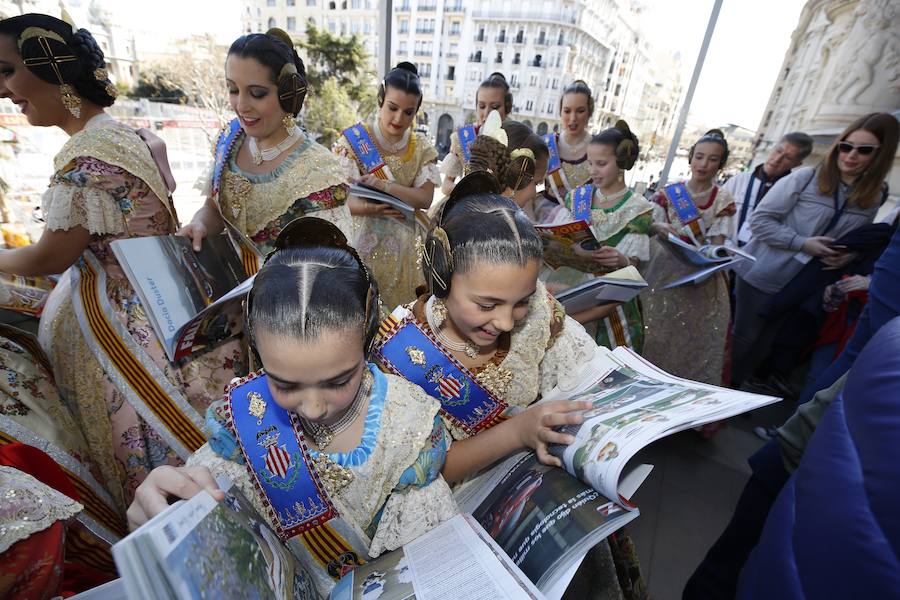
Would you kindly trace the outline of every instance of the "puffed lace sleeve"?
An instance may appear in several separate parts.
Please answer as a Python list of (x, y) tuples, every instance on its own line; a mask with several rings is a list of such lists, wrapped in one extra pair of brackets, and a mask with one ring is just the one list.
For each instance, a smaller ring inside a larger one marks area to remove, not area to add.
[(441, 186), (441, 172), (436, 163), (433, 162), (423, 165), (419, 171), (413, 183), (413, 187), (416, 188), (420, 187), (427, 182), (430, 182), (437, 186)]
[(361, 177), (359, 166), (345, 137), (342, 135), (335, 143), (332, 149), (333, 153), (338, 157), (340, 164), (345, 176), (348, 181), (355, 181)]
[(451, 146), (449, 151), (441, 163), (440, 168), (441, 173), (453, 179), (463, 175), (464, 170), (464, 166), (459, 158), (459, 147), (458, 134), (454, 132), (451, 136)]
[(540, 391), (543, 396), (558, 385), (561, 389), (573, 387), (580, 381), (580, 377), (583, 367), (592, 360), (596, 353), (609, 351), (598, 347), (595, 341), (585, 330), (583, 326), (569, 316), (562, 316), (560, 329), (559, 325), (551, 326), (552, 335), (551, 343), (540, 364)]
[(78, 157), (69, 162), (65, 167), (55, 173), (48, 188), (43, 194), (42, 209), (47, 228), (52, 231), (65, 231), (80, 225), (92, 234), (100, 236), (122, 234), (125, 230), (125, 214), (130, 208), (130, 201), (127, 195), (134, 178), (122, 169), (91, 157)]

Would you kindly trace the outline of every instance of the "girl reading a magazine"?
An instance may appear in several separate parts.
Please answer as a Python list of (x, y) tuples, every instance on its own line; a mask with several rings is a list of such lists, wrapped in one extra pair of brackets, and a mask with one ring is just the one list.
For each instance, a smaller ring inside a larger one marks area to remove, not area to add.
[[(476, 171), (459, 181), (424, 244), (422, 263), (429, 292), (410, 304), (398, 307), (382, 325), (375, 345), (375, 355), (385, 369), (402, 375), (441, 401), (441, 414), (455, 441), (448, 452), (443, 474), (449, 482), (457, 482), (520, 450), (532, 448), (543, 463), (561, 466), (560, 461), (546, 451), (549, 443), (571, 444), (572, 436), (555, 431), (559, 426), (582, 423), (581, 413), (592, 406), (588, 402), (560, 400), (536, 404), (538, 399), (555, 387), (574, 389), (582, 366), (601, 351), (582, 326), (568, 316), (537, 278), (542, 259), (542, 242), (527, 216), (510, 200), (498, 194), (500, 184), (490, 172)], [(601, 544), (597, 558), (610, 564), (608, 547)]]
[(324, 596), (342, 574), (380, 553), (400, 547), (455, 514), (458, 509), (440, 472), (450, 440), (440, 420), (438, 402), (399, 376), (385, 375), (368, 361), (368, 351), (378, 327), (378, 286), (336, 225), (308, 216), (286, 227), (256, 279), (247, 299), (246, 330), (263, 369), (231, 384), (223, 400), (209, 409), (207, 421), (211, 441), (194, 454), (186, 467), (156, 469), (140, 488), (127, 514), (133, 528), (166, 509), (166, 496), (188, 498), (205, 489), (222, 498), (212, 476), (227, 475), (245, 494), (313, 574)]
[[(567, 193), (559, 213), (551, 217), (555, 221), (585, 220), (590, 223), (593, 233), (601, 245), (590, 253), (602, 272), (613, 271), (631, 265), (641, 267), (649, 261), (650, 230), (653, 220), (653, 205), (627, 187), (624, 181), (624, 172), (634, 166), (639, 154), (638, 140), (625, 121), (619, 120), (615, 126), (593, 136), (587, 150), (587, 158), (591, 179), (588, 183)], [(611, 349), (617, 346), (628, 346), (640, 352), (643, 345), (643, 323), (637, 298), (625, 304), (608, 304), (589, 309), (572, 317), (594, 330), (597, 343)], [(546, 274), (545, 282), (551, 290), (560, 291), (589, 279), (592, 275), (564, 266)]]
[[(426, 136), (413, 130), (414, 120), (422, 101), (422, 86), (415, 66), (408, 62), (401, 62), (387, 74), (378, 91), (379, 106), (376, 117), (370, 124), (358, 123), (344, 131), (335, 145), (346, 178), (394, 196), (414, 209), (427, 210), (431, 205), (435, 188), (442, 181), (436, 164), (437, 152)], [(390, 307), (412, 299), (421, 276), (412, 251), (416, 232), (412, 225), (401, 220), (402, 214), (389, 206), (350, 196), (349, 204), (353, 216), (354, 244), (378, 282), (385, 302)]]

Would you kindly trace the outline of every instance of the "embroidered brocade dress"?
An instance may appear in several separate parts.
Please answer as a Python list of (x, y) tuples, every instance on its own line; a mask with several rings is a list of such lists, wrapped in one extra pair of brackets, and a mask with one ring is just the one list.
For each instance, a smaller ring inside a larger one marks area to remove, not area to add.
[[(143, 306), (110, 249), (112, 240), (174, 233), (177, 224), (173, 213), (168, 210), (165, 188), (147, 146), (134, 131), (109, 119), (95, 119), (70, 138), (53, 161), (56, 171), (42, 200), (47, 229), (60, 232), (79, 225), (91, 234), (89, 246), (81, 260), (98, 267), (106, 279), (105, 295), (111, 308), (107, 318), (116, 319), (130, 339), (119, 338), (125, 346), (135, 348), (160, 376), (159, 386), (174, 390), (196, 415), (199, 424), (209, 403), (220, 395), (228, 381), (244, 371), (244, 357), (236, 341), (228, 342), (205, 354), (196, 356), (180, 367), (169, 362), (146, 317)], [(98, 359), (96, 341), (84, 334), (73, 301), (79, 290), (71, 281), (78, 271), (78, 263), (62, 276), (50, 296), (40, 321), (40, 341), (49, 356), (59, 390), (83, 432), (92, 457), (109, 488), (109, 492), (123, 513), (140, 481), (156, 466), (182, 462), (166, 441), (135, 409), (122, 390), (132, 391), (118, 377), (111, 378)]]
[[(346, 179), (339, 163), (329, 151), (308, 136), (292, 149), (286, 159), (269, 173), (255, 174), (244, 171), (236, 163), (236, 155), (247, 137), (242, 130), (230, 148), (217, 200), (222, 215), (253, 242), (263, 257), (271, 251), (279, 233), (291, 221), (302, 216), (315, 216), (333, 222), (351, 239), (351, 224), (349, 211), (346, 205), (347, 195)], [(212, 185), (207, 184), (207, 195)]]
[[(693, 271), (677, 259), (656, 240), (651, 245), (651, 260), (644, 277), (650, 286), (643, 296), (645, 334), (644, 357), (662, 369), (676, 376), (722, 386), (727, 334), (730, 318), (730, 308), (727, 277), (722, 271), (698, 285), (691, 284), (668, 290), (658, 289), (664, 284)], [(715, 198), (711, 198), (714, 187), (700, 194), (689, 193), (700, 212), (708, 240), (717, 235), (729, 236), (736, 205), (733, 198), (724, 188), (718, 188)], [(663, 191), (653, 197), (655, 221), (675, 224), (676, 228), (682, 226)]]
[[(576, 152), (574, 148), (569, 146), (561, 134), (555, 134), (560, 157), (561, 168), (565, 176), (565, 180), (568, 184), (569, 188), (560, 190), (565, 195), (590, 181), (589, 164), (586, 150), (578, 157), (572, 157)], [(553, 196), (551, 184), (548, 176), (545, 180), (545, 196), (554, 204), (558, 204), (558, 200)]]
[[(353, 223), (355, 248), (372, 272), (379, 286), (380, 295), (385, 308), (396, 306), (410, 301), (415, 298), (415, 288), (424, 281), (417, 261), (416, 238), (418, 233), (415, 229), (396, 219), (388, 217), (353, 217)], [(398, 153), (390, 154), (385, 151), (377, 129), (372, 125), (366, 125), (366, 129), (398, 185), (418, 188), (429, 182), (440, 187), (440, 174), (436, 164), (437, 152), (424, 135), (407, 130), (407, 146)], [(361, 176), (362, 168), (346, 137), (342, 135), (335, 144), (335, 151), (340, 158), (345, 177), (353, 181)]]
[[(490, 361), (473, 372), (478, 382), (506, 403), (508, 407), (503, 415), (510, 416), (525, 409), (557, 386), (562, 390), (575, 388), (579, 382), (583, 365), (591, 361), (597, 351), (602, 352), (580, 324), (566, 315), (564, 309), (547, 291), (543, 284), (538, 280), (536, 290), (530, 302), (528, 314), (517, 323), (509, 335), (501, 337), (499, 350)], [(643, 586), (633, 551), (623, 554), (619, 547), (632, 544), (626, 535), (620, 535), (621, 541), (609, 537), (609, 544), (600, 544), (591, 551), (575, 579), (589, 586), (596, 598), (609, 599), (622, 598), (624, 590)], [(412, 312), (421, 327), (430, 331), (423, 309), (427, 298), (423, 296), (413, 303), (400, 307), (393, 313), (392, 318), (402, 319)], [(444, 424), (455, 440), (465, 439), (468, 434), (445, 418)], [(613, 562), (630, 562), (632, 569), (627, 576), (617, 577)]]
[[(614, 248), (633, 261), (637, 260), (636, 268), (643, 271), (650, 257), (650, 227), (653, 221), (653, 205), (634, 192), (628, 193), (616, 204), (607, 208), (591, 207), (591, 225), (595, 236), (602, 245)], [(621, 345), (627, 346), (639, 353), (643, 350), (644, 335), (640, 301), (636, 298), (617, 307), (612, 314), (598, 322), (585, 327), (589, 332), (594, 333), (596, 342), (600, 345), (611, 349)], [(545, 282), (562, 283), (570, 286), (582, 283), (593, 276), (569, 267), (562, 267), (556, 270), (545, 269), (541, 275)], [(572, 221), (573, 192), (565, 197), (566, 218), (558, 221)], [(597, 202), (598, 194), (595, 188), (592, 204)]]
[[(399, 548), (459, 512), (449, 487), (440, 475), (451, 441), (438, 416), (439, 404), (420, 389), (399, 377), (382, 373), (370, 363), (369, 370), (374, 379), (360, 445), (350, 452), (327, 454), (331, 459), (352, 473), (352, 482), (340, 489), (335, 489), (330, 478), (322, 477), (326, 490), (340, 517), (335, 529), (342, 533), (347, 532), (362, 540), (369, 558)], [(206, 466), (216, 475), (226, 475), (237, 485), (258, 511), (272, 525), (262, 498), (255, 487), (236, 442), (226, 411), (216, 404), (209, 411), (207, 420), (211, 440), (190, 458), (188, 464)], [(326, 597), (336, 581), (328, 576), (323, 565), (316, 562), (297, 535), (287, 541), (288, 546), (307, 568), (315, 580), (320, 593)]]

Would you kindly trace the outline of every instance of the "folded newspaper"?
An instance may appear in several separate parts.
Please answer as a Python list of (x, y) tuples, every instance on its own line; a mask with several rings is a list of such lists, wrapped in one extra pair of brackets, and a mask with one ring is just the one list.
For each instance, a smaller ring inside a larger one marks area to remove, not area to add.
[(134, 238), (112, 241), (112, 250), (138, 295), (153, 329), (171, 362), (211, 347), (241, 331), (241, 302), (252, 285), (229, 237), (224, 234), (204, 237), (201, 252), (195, 252), (189, 238), (172, 235)]
[(591, 225), (581, 219), (569, 222), (556, 224), (536, 224), (535, 228), (542, 239), (544, 244), (544, 262), (554, 270), (564, 266), (588, 273), (600, 273), (602, 269), (589, 253), (601, 247), (593, 232)]
[(693, 270), (689, 273), (667, 283), (661, 289), (668, 289), (692, 283), (697, 284), (701, 283), (717, 272), (729, 268), (736, 263), (745, 260), (756, 261), (755, 257), (735, 247), (709, 244), (698, 246), (688, 243), (670, 233), (667, 237), (657, 236), (658, 241), (682, 263)]
[(593, 307), (610, 303), (628, 302), (649, 286), (635, 267), (629, 266), (589, 280), (579, 285), (574, 286), (556, 294), (555, 298), (563, 305), (568, 315), (573, 315)]

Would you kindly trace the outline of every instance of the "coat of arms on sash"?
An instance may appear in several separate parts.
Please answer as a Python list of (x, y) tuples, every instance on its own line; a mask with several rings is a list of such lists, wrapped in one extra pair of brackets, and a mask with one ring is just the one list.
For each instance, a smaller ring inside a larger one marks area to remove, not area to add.
[(257, 434), (258, 445), (266, 449), (264, 460), (264, 464), (270, 475), (275, 475), (285, 480), (289, 471), (294, 465), (285, 444), (278, 445), (280, 434), (273, 425)]

